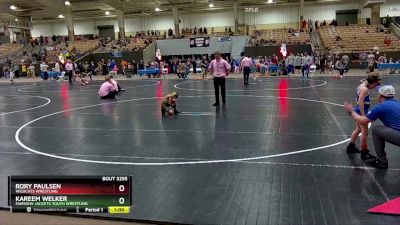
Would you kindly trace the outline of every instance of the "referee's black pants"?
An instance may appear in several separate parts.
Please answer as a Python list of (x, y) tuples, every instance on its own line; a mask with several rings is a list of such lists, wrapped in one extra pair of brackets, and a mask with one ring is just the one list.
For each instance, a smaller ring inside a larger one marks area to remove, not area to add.
[(221, 88), (221, 90), (222, 102), (225, 103), (226, 101), (226, 96), (225, 81), (225, 77), (214, 77), (214, 81), (215, 97), (216, 101), (214, 102), (218, 105), (220, 103), (219, 100), (219, 88)]
[(73, 71), (66, 71), (66, 73), (68, 77), (70, 83), (72, 83), (73, 73)]
[(250, 74), (251, 68), (247, 66), (243, 67), (244, 83), (244, 84), (248, 84), (249, 80), (249, 76)]

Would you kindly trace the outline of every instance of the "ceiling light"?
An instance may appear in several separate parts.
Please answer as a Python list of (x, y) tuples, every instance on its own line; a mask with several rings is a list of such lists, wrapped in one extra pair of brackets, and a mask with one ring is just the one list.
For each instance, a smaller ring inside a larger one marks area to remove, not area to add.
[(211, 3), (209, 5), (210, 8), (214, 7), (214, 5), (215, 4)]
[(18, 18), (15, 18), (15, 21), (18, 22)]
[(72, 4), (68, 1), (65, 1), (65, 5), (69, 6), (70, 5)]
[(11, 10), (16, 10), (18, 8), (16, 6), (12, 5), (10, 7)]
[(105, 15), (110, 15), (110, 13), (111, 12), (107, 11), (106, 10)]
[(64, 15), (60, 14), (59, 16), (58, 14), (58, 18), (62, 19), (63, 17), (64, 19)]
[(274, 3), (273, 0), (269, 0), (265, 3), (271, 4)]
[(157, 12), (161, 11), (159, 7), (156, 7), (155, 10)]

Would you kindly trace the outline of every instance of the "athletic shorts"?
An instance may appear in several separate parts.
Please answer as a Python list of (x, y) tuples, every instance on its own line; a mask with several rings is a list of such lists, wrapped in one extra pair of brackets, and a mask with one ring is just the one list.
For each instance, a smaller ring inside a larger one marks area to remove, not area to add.
[(300, 70), (301, 68), (301, 66), (295, 66), (295, 69)]

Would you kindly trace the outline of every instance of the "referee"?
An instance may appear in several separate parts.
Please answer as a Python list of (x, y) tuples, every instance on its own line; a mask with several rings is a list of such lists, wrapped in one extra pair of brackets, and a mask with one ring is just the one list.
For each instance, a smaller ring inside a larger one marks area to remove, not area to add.
[(242, 69), (243, 67), (244, 84), (247, 85), (249, 85), (249, 77), (251, 70), (252, 63), (252, 59), (247, 56), (249, 55), (247, 55), (242, 59), (241, 64)]
[(220, 105), (219, 96), (219, 90), (221, 87), (222, 103), (225, 104), (226, 102), (226, 97), (225, 80), (228, 75), (231, 68), (230, 64), (225, 60), (221, 58), (221, 53), (217, 51), (214, 55), (215, 59), (211, 61), (210, 65), (209, 66), (209, 71), (210, 71), (213, 78), (214, 83), (215, 95), (216, 102), (212, 105), (214, 106), (218, 106)]

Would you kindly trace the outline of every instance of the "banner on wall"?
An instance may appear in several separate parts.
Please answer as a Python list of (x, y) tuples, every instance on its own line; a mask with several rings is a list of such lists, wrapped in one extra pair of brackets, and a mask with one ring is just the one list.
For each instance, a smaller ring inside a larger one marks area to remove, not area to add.
[(220, 42), (224, 42), (231, 41), (231, 40), (230, 36), (227, 36), (223, 37), (219, 37), (218, 40)]
[(118, 58), (122, 58), (122, 51), (118, 50), (113, 50), (112, 53), (112, 57)]
[(190, 48), (199, 47), (209, 47), (210, 41), (210, 37), (197, 37), (195, 38), (190, 38)]

